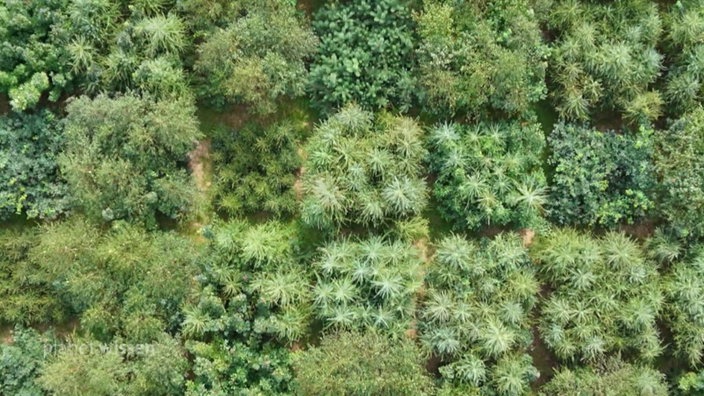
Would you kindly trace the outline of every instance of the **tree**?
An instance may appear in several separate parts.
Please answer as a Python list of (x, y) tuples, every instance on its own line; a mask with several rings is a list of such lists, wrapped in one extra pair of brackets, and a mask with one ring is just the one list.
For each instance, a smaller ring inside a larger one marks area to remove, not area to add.
[(313, 28), (320, 38), (320, 47), (310, 72), (310, 87), (318, 106), (327, 111), (354, 102), (366, 109), (392, 108), (404, 111), (411, 107), (416, 83), (412, 71), (414, 67), (413, 46), (413, 27), (409, 9), (399, 0), (361, 0), (352, 2), (339, 1), (329, 2), (315, 14)]
[(599, 364), (596, 368), (588, 367), (581, 367), (574, 370), (566, 368), (559, 370), (555, 376), (546, 384), (541, 389), (540, 395), (561, 396), (578, 395), (592, 396), (643, 395), (664, 396), (669, 394), (665, 376), (660, 372), (647, 366), (629, 364), (617, 359), (611, 359)]
[(613, 131), (601, 132), (585, 125), (567, 124), (560, 122), (555, 127), (548, 139), (551, 151), (548, 164), (554, 167), (549, 210), (552, 219), (561, 224), (596, 225), (610, 227), (623, 223), (631, 224), (651, 214), (655, 206), (656, 175), (654, 167), (654, 132), (648, 127), (642, 126), (635, 132), (623, 131), (619, 133)]
[(704, 7), (698, 1), (677, 1), (671, 8), (667, 16), (667, 31), (665, 43), (668, 55), (674, 58), (674, 63), (667, 75), (667, 85), (665, 91), (665, 95), (669, 102), (673, 114), (680, 115), (701, 104), (704, 97), (702, 82), (704, 75), (704, 65), (700, 62), (704, 54), (704, 41), (702, 37), (704, 33)]
[(164, 396), (184, 393), (184, 376), (187, 366), (187, 362), (180, 345), (178, 341), (166, 335), (160, 335), (158, 342), (146, 344), (134, 344), (122, 343), (118, 340), (108, 344), (97, 343), (89, 338), (71, 338), (66, 346), (57, 350), (55, 355), (50, 357), (37, 381), (45, 389), (50, 393), (71, 396), (87, 395), (106, 396), (115, 394)]
[(178, 219), (188, 211), (192, 199), (193, 187), (183, 166), (187, 153), (195, 144), (200, 135), (193, 105), (188, 98), (169, 100), (157, 100), (129, 95), (112, 98), (101, 95), (93, 99), (81, 97), (71, 102), (67, 107), (68, 114), (65, 123), (66, 148), (59, 160), (62, 172), (67, 180), (76, 201), (92, 218), (108, 221), (123, 219), (143, 223), (152, 228), (156, 226), (156, 218), (158, 214)]
[(680, 119), (672, 123), (667, 132), (658, 135), (656, 157), (656, 168), (660, 182), (661, 195), (659, 208), (662, 215), (668, 222), (673, 232), (681, 236), (694, 239), (704, 237), (704, 162), (701, 158), (704, 154), (704, 138), (701, 132), (704, 127), (704, 108), (698, 107), (691, 110)]
[(635, 124), (656, 119), (661, 115), (662, 99), (658, 91), (651, 89), (663, 69), (662, 56), (656, 48), (662, 29), (662, 25), (656, 4), (649, 1), (639, 0), (621, 1), (611, 4), (570, 0), (560, 0), (555, 3), (547, 17), (547, 25), (556, 37), (548, 77), (552, 84), (552, 96), (558, 112), (565, 119), (581, 122), (605, 112), (614, 112)]
[(382, 113), (376, 117), (357, 106), (350, 104), (316, 128), (306, 147), (307, 160), (304, 164), (302, 218), (305, 223), (323, 229), (334, 229), (346, 224), (360, 224), (368, 226), (381, 226), (391, 221), (408, 219), (420, 214), (425, 207), (427, 199), (422, 163), (425, 153), (422, 143), (423, 130), (413, 119)]
[(296, 391), (303, 395), (335, 394), (340, 395), (398, 395), (402, 394), (425, 395), (432, 393), (432, 382), (424, 371), (419, 351), (412, 341), (407, 339), (391, 340), (375, 332), (360, 333), (344, 332), (323, 337), (321, 345), (298, 353), (294, 360)]
[(47, 93), (50, 100), (56, 101), (65, 90), (70, 88), (73, 77), (68, 60), (67, 48), (64, 46), (65, 32), (62, 27), (67, 21), (67, 2), (63, 0), (42, 0), (29, 3), (19, 1), (7, 1), (0, 5), (0, 42), (4, 43), (0, 51), (0, 93), (8, 94), (12, 109), (19, 112), (36, 107), (41, 97)]
[(13, 215), (25, 214), (29, 218), (52, 219), (68, 211), (69, 207), (68, 187), (60, 174), (57, 158), (64, 145), (64, 136), (56, 116), (47, 110), (31, 115), (13, 115), (0, 117), (0, 219), (6, 219)]
[(533, 340), (531, 331), (530, 314), (537, 301), (537, 295), (540, 287), (531, 265), (527, 250), (518, 236), (514, 234), (501, 234), (492, 240), (483, 240), (480, 244), (456, 235), (448, 236), (439, 241), (433, 262), (426, 275), (427, 295), (423, 304), (419, 326), (421, 341), (426, 350), (441, 361), (439, 370), (446, 388), (451, 385), (458, 393), (461, 386), (463, 393), (484, 392), (494, 389), (503, 395), (521, 395), (527, 392), (530, 382), (536, 379), (539, 375), (527, 351)]
[(423, 262), (419, 251), (407, 241), (397, 240), (386, 240), (380, 237), (371, 237), (363, 240), (354, 241), (346, 240), (330, 242), (319, 249), (319, 253), (313, 265), (317, 280), (313, 290), (314, 306), (317, 317), (321, 319), (325, 326), (340, 330), (348, 330), (374, 328), (398, 337), (410, 328), (414, 317), (415, 307), (414, 295), (421, 289), (422, 282), (418, 275)]
[(419, 81), (423, 88), (423, 102), (431, 114), (443, 117), (458, 115), (483, 116), (496, 112), (513, 116), (526, 116), (533, 104), (545, 96), (546, 90), (544, 79), (547, 62), (548, 48), (543, 42), (538, 22), (528, 1), (503, 1), (448, 2), (435, 0), (425, 0), (423, 4), (423, 11), (416, 15), (420, 40), (417, 51), (418, 59)]
[(580, 361), (593, 362), (616, 352), (652, 362), (663, 350), (656, 321), (664, 305), (661, 280), (655, 263), (648, 258), (638, 244), (623, 234), (611, 232), (598, 239), (570, 229), (559, 229), (539, 241), (535, 256), (539, 260), (543, 282), (552, 286), (552, 293), (541, 305), (540, 333), (547, 346), (563, 361)]
[(441, 214), (457, 228), (474, 230), (485, 225), (528, 227), (538, 224), (546, 203), (547, 187), (541, 164), (541, 158), (545, 140), (538, 124), (523, 125), (515, 123), (489, 124), (485, 123), (464, 127), (457, 124), (446, 124), (437, 126), (431, 131), (429, 161), (433, 172), (438, 176), (434, 186), (434, 195), (440, 204)]
[(194, 298), (185, 305), (182, 329), (188, 351), (194, 358), (193, 368), (194, 378), (188, 381), (188, 395), (253, 394), (288, 394), (292, 377), (289, 352), (285, 345), (301, 339), (307, 332), (309, 321), (310, 290), (306, 269), (299, 262), (299, 242), (291, 227), (275, 222), (251, 226), (240, 220), (208, 227), (204, 234), (209, 242), (208, 247), (200, 261), (203, 265), (197, 278), (200, 284)]
[(219, 105), (229, 102), (248, 104), (255, 112), (262, 114), (274, 113), (277, 109), (277, 100), (286, 97), (295, 97), (303, 94), (307, 77), (305, 62), (316, 51), (317, 39), (304, 22), (292, 2), (270, 0), (272, 1), (257, 2), (245, 8), (245, 12), (233, 15), (233, 22), (224, 29), (218, 29), (208, 34), (205, 41), (198, 48), (198, 58), (193, 66), (200, 86), (200, 95), (213, 101)]
[(11, 334), (12, 339), (11, 343), (0, 342), (0, 393), (8, 395), (16, 395), (39, 396), (44, 394), (36, 381), (45, 363), (47, 346), (51, 341), (51, 335), (41, 335), (34, 330), (16, 326)]
[(298, 146), (302, 137), (303, 131), (293, 123), (287, 121), (264, 127), (250, 124), (237, 131), (231, 131), (223, 129), (216, 131), (213, 141), (213, 169), (214, 177), (213, 194), (215, 207), (233, 215), (253, 213), (263, 210), (277, 216), (283, 216), (295, 213), (299, 207), (294, 186), (302, 161), (298, 152)]

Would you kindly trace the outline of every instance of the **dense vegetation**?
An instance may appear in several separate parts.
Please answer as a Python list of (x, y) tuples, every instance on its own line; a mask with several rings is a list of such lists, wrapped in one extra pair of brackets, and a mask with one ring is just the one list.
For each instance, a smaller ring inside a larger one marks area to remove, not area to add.
[(6, 0), (0, 6), (0, 395), (187, 395), (191, 396), (256, 395), (704, 395), (704, 4), (699, 0), (344, 0), (322, 1), (266, 0)]

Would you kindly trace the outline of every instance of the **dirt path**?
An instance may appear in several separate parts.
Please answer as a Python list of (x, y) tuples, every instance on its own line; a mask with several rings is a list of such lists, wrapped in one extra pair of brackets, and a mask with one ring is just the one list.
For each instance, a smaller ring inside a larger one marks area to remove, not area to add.
[(188, 154), (189, 160), (188, 166), (191, 171), (192, 176), (199, 191), (203, 193), (207, 192), (211, 184), (206, 175), (208, 170), (210, 170), (205, 168), (211, 166), (209, 161), (210, 157), (211, 142), (208, 138), (199, 142), (195, 149)]

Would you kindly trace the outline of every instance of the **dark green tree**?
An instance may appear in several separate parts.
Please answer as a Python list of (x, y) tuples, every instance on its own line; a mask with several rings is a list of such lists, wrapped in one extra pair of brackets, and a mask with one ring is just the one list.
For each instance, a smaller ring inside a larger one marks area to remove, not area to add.
[(311, 69), (310, 78), (311, 91), (319, 107), (325, 110), (335, 109), (353, 101), (366, 109), (393, 108), (404, 111), (412, 105), (416, 83), (413, 73), (414, 63), (413, 49), (414, 43), (412, 21), (409, 8), (399, 0), (361, 0), (349, 2), (336, 0), (328, 3), (317, 12), (314, 18), (313, 26), (320, 39), (320, 48)]
[(610, 227), (623, 223), (631, 224), (651, 214), (655, 206), (656, 175), (654, 167), (654, 131), (642, 125), (636, 132), (624, 131), (618, 133), (614, 131), (602, 132), (584, 125), (566, 124), (560, 121), (554, 128), (548, 139), (551, 153), (547, 163), (554, 168), (551, 186), (551, 194), (549, 203), (550, 217), (559, 224), (596, 225)]
[(0, 116), (0, 219), (6, 219), (10, 216), (24, 214), (29, 218), (52, 219), (66, 212), (69, 208), (69, 197), (67, 185), (60, 174), (57, 158), (64, 146), (64, 134), (56, 116), (48, 111), (42, 111), (36, 114)]

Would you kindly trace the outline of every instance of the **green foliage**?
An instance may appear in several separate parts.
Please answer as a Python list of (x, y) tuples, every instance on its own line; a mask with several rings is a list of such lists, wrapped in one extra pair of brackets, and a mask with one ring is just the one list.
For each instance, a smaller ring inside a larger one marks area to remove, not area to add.
[(402, 111), (408, 110), (412, 102), (416, 83), (412, 71), (414, 66), (413, 47), (413, 29), (409, 9), (399, 0), (359, 0), (355, 1), (330, 1), (315, 14), (313, 26), (320, 39), (320, 48), (310, 73), (310, 82), (312, 93), (319, 107), (328, 110), (353, 102), (369, 109), (375, 109), (393, 107)]
[(0, 343), (0, 393), (7, 395), (40, 396), (44, 394), (36, 381), (43, 367), (46, 357), (46, 346), (51, 338), (39, 335), (36, 331), (16, 326), (11, 335), (13, 340), (11, 344)]
[(39, 242), (37, 228), (31, 228), (7, 227), (0, 232), (0, 299), (2, 303), (0, 307), (0, 323), (7, 324), (22, 324), (58, 322), (66, 318), (66, 310), (61, 301), (52, 289), (52, 279), (42, 276), (42, 272), (38, 263), (29, 260), (28, 256), (31, 250), (36, 247)]
[(214, 176), (213, 195), (216, 208), (220, 209), (231, 215), (249, 214), (264, 210), (277, 216), (290, 215), (299, 210), (294, 187), (297, 175), (302, 163), (298, 150), (303, 131), (291, 122), (284, 122), (262, 128), (252, 123), (237, 131), (217, 130), (213, 140), (213, 166)]
[(669, 130), (658, 135), (657, 146), (656, 167), (660, 181), (661, 194), (659, 208), (662, 215), (668, 222), (672, 230), (679, 235), (690, 238), (699, 238), (704, 237), (704, 137), (702, 133), (704, 127), (704, 108), (698, 107), (693, 109), (671, 125)]
[(664, 287), (667, 297), (666, 306), (666, 315), (674, 338), (676, 355), (685, 359), (690, 365), (695, 367), (700, 364), (704, 355), (704, 318), (702, 314), (704, 297), (704, 247), (696, 246), (689, 258), (675, 263), (667, 280)]
[(701, 104), (704, 97), (704, 88), (702, 84), (704, 77), (704, 5), (697, 1), (678, 1), (671, 9), (667, 21), (667, 38), (666, 42), (668, 51), (674, 59), (674, 63), (668, 73), (665, 94), (675, 114), (680, 114)]
[(248, 104), (256, 113), (267, 114), (276, 112), (278, 99), (284, 97), (294, 97), (303, 94), (307, 78), (307, 72), (304, 61), (314, 54), (317, 44), (317, 39), (301, 18), (293, 2), (270, 1), (256, 3), (256, 7), (247, 7), (245, 11), (233, 17), (233, 21), (227, 28), (214, 30), (198, 48), (198, 58), (194, 66), (200, 86), (200, 95), (221, 105), (225, 102), (234, 102)]
[(352, 223), (370, 226), (378, 226), (392, 220), (405, 219), (418, 215), (424, 210), (427, 199), (422, 163), (425, 153), (421, 140), (423, 133), (421, 127), (412, 119), (382, 113), (376, 117), (354, 105), (349, 105), (317, 127), (306, 148), (307, 159), (304, 165), (303, 189), (305, 194), (302, 209), (302, 218), (305, 223), (320, 228), (333, 228)]
[(620, 233), (609, 233), (598, 239), (567, 229), (555, 231), (540, 242), (536, 255), (539, 260), (544, 282), (552, 286), (552, 292), (541, 308), (540, 333), (547, 346), (562, 360), (595, 361), (610, 354), (617, 353), (652, 360), (661, 354), (662, 348), (656, 320), (662, 309), (664, 298), (656, 265), (646, 257), (642, 249), (637, 243)]
[(556, 0), (547, 19), (548, 25), (556, 36), (549, 76), (554, 88), (552, 93), (557, 109), (561, 116), (569, 120), (584, 121), (603, 112), (616, 112), (632, 122), (637, 122), (657, 119), (661, 113), (662, 97), (651, 87), (663, 70), (662, 57), (656, 48), (662, 29), (662, 25), (656, 3), (646, 0), (627, 0), (608, 3), (571, 0)]
[(457, 386), (467, 386), (472, 389), (496, 390), (503, 395), (521, 395), (528, 391), (530, 382), (540, 376), (527, 351), (533, 340), (530, 317), (540, 286), (533, 272), (527, 249), (523, 246), (520, 238), (514, 234), (501, 234), (493, 240), (476, 243), (455, 235), (446, 237), (440, 241), (437, 247), (434, 263), (426, 275), (428, 294), (423, 306), (420, 327), (422, 343), (429, 351), (441, 359), (440, 373), (445, 381)]
[(553, 220), (560, 224), (598, 225), (608, 227), (612, 227), (624, 222), (631, 224), (651, 213), (655, 206), (654, 197), (656, 182), (653, 159), (654, 153), (653, 131), (645, 127), (641, 127), (634, 133), (601, 132), (589, 127), (572, 124), (558, 123), (549, 138), (551, 153), (547, 163), (554, 167), (550, 205), (550, 214)]
[(430, 135), (431, 151), (430, 160), (431, 170), (437, 174), (434, 190), (434, 194), (440, 205), (441, 214), (457, 228), (474, 230), (486, 225), (511, 225), (519, 227), (527, 227), (537, 224), (546, 202), (546, 182), (541, 165), (544, 137), (538, 124), (522, 125), (517, 123), (483, 124), (465, 127), (455, 124), (446, 124), (435, 127)]
[(72, 73), (78, 78), (82, 91), (91, 94), (102, 92), (126, 92), (135, 90), (143, 94), (148, 94), (161, 98), (179, 98), (191, 95), (180, 58), (189, 46), (185, 23), (179, 17), (169, 11), (170, 3), (159, 0), (132, 1), (129, 5), (111, 0), (83, 0), (71, 2), (67, 10), (69, 16), (66, 28), (67, 35), (65, 42)]
[(42, 95), (49, 93), (49, 100), (56, 101), (62, 92), (70, 86), (72, 78), (67, 50), (64, 45), (65, 33), (62, 27), (67, 18), (67, 0), (41, 0), (29, 2), (13, 0), (0, 3), (0, 78), (0, 93), (8, 94), (12, 108), (17, 112), (33, 108), (37, 105)]
[(166, 334), (161, 334), (156, 342), (145, 344), (134, 344), (124, 343), (117, 340), (107, 344), (98, 343), (90, 339), (75, 337), (69, 338), (67, 344), (55, 344), (55, 353), (46, 364), (38, 381), (50, 394), (73, 396), (91, 395), (100, 396), (122, 395), (131, 396), (166, 396), (184, 393), (184, 373), (187, 367), (187, 361), (179, 342)]
[(60, 159), (61, 169), (78, 204), (93, 218), (108, 221), (123, 219), (144, 223), (151, 228), (156, 227), (156, 215), (160, 214), (176, 219), (188, 211), (194, 189), (182, 165), (188, 152), (200, 135), (194, 106), (188, 98), (161, 101), (133, 96), (121, 96), (114, 98), (101, 95), (92, 100), (84, 96), (72, 101), (67, 108), (68, 113), (65, 123), (66, 148)]
[(513, 116), (527, 115), (533, 104), (545, 96), (546, 90), (544, 79), (547, 62), (548, 48), (542, 41), (538, 22), (528, 1), (503, 0), (460, 2), (425, 0), (422, 12), (416, 15), (420, 42), (417, 52), (419, 59), (419, 81), (424, 89), (424, 103), (432, 114), (440, 116), (464, 115), (483, 116), (497, 111)]
[(209, 241), (209, 248), (201, 261), (200, 288), (194, 300), (185, 306), (182, 327), (187, 349), (194, 356), (193, 379), (188, 382), (188, 395), (242, 395), (287, 393), (292, 376), (289, 354), (283, 343), (298, 340), (308, 332), (310, 298), (309, 285), (305, 269), (298, 262), (298, 244), (291, 228), (274, 222), (253, 226), (240, 222), (233, 222), (206, 229), (205, 235)]
[(404, 338), (393, 341), (375, 332), (360, 333), (352, 332), (343, 332), (323, 337), (320, 346), (298, 353), (295, 360), (297, 394), (306, 395), (425, 395), (432, 394), (432, 382), (423, 368), (418, 349), (412, 341)]
[(14, 115), (0, 117), (0, 219), (5, 219), (16, 214), (25, 214), (29, 218), (54, 218), (66, 212), (69, 207), (67, 186), (59, 174), (57, 158), (64, 145), (64, 136), (55, 115), (47, 111), (31, 115)]
[(580, 368), (573, 370), (566, 368), (561, 369), (541, 390), (540, 395), (549, 396), (570, 396), (574, 395), (587, 396), (610, 396), (633, 395), (665, 396), (669, 394), (668, 387), (663, 374), (649, 367), (629, 364), (616, 359), (612, 359), (605, 362), (596, 368)]
[(390, 241), (380, 237), (371, 237), (364, 240), (354, 241), (346, 240), (331, 242), (320, 248), (319, 255), (313, 265), (317, 278), (317, 282), (313, 290), (314, 304), (318, 318), (322, 319), (325, 326), (343, 330), (373, 328), (399, 337), (410, 328), (415, 314), (415, 294), (420, 290), (422, 283), (420, 272), (423, 263), (420, 250), (408, 242), (398, 240)]

